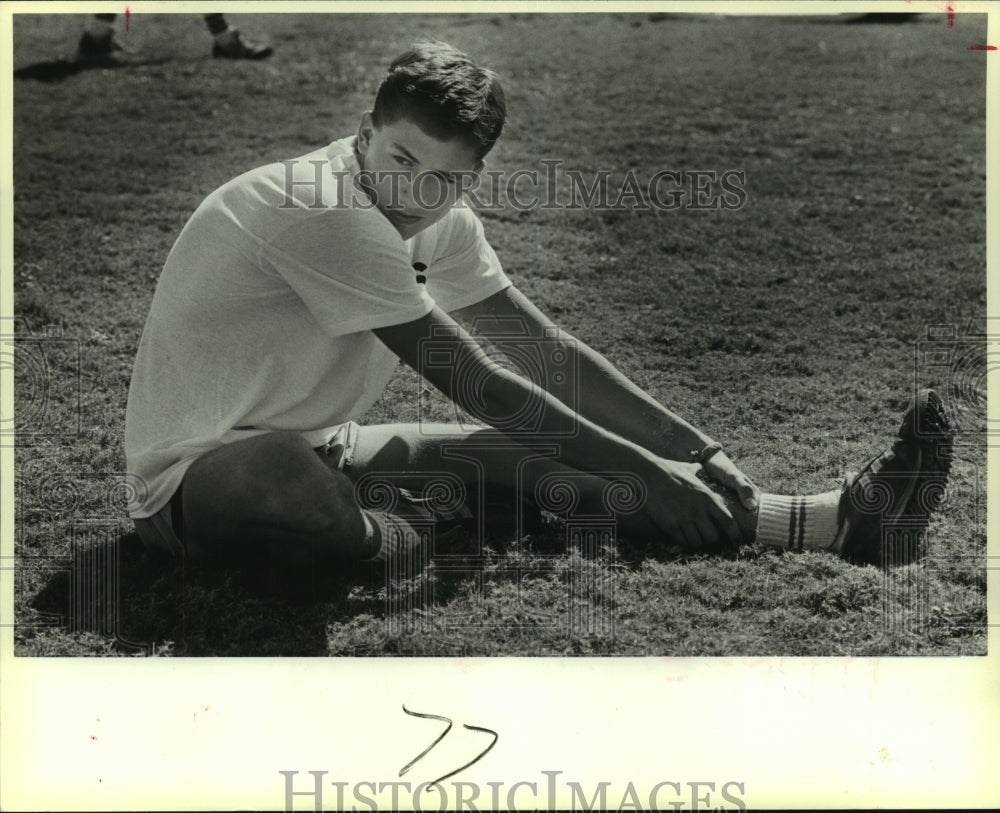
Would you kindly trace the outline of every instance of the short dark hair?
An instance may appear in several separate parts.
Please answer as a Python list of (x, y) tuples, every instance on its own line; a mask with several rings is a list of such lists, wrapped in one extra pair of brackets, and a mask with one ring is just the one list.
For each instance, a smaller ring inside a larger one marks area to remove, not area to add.
[(475, 150), (480, 159), (488, 153), (500, 136), (506, 116), (505, 96), (497, 76), (493, 71), (480, 66), (464, 53), (443, 42), (425, 40), (416, 43), (393, 61), (377, 92), (372, 116), (375, 126), (391, 124), (404, 117), (413, 121), (431, 136), (445, 140), (464, 138)]

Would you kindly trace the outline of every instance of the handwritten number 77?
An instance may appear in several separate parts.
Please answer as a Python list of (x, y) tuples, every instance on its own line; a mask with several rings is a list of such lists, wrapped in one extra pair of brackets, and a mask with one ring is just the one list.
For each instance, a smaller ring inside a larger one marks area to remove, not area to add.
[[(400, 777), (404, 775), (418, 762), (443, 740), (453, 727), (453, 721), (449, 718), (432, 714), (411, 711), (403, 704), (402, 709), (406, 714), (417, 718), (435, 720), (446, 723), (445, 729), (421, 752), (403, 767), (399, 772)], [(429, 786), (436, 785), (470, 767), (483, 758), (496, 744), (499, 738), (498, 733), (487, 728), (463, 724), (464, 729), (493, 734), (493, 740), (487, 747), (470, 761), (431, 782)]]

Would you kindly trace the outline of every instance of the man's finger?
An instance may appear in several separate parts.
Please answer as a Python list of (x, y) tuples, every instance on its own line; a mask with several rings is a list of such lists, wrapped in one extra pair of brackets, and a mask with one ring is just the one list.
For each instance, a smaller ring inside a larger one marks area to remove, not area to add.
[(742, 535), (738, 525), (732, 514), (726, 506), (722, 498), (713, 493), (711, 495), (716, 511), (711, 511), (710, 515), (716, 527), (728, 541), (735, 545), (741, 541)]
[(742, 540), (742, 533), (737, 523), (731, 516), (719, 525), (729, 543), (735, 546), (739, 545)]
[(758, 506), (757, 488), (753, 484), (748, 481), (744, 481), (738, 488), (738, 493), (742, 504), (747, 510), (755, 511)]
[(709, 461), (710, 467), (705, 469), (705, 473), (709, 478), (722, 485), (734, 491), (738, 491), (744, 480), (740, 472), (727, 468), (715, 466), (711, 466), (712, 461)]
[(714, 471), (714, 479), (737, 494), (743, 507), (752, 511), (758, 508), (758, 490), (742, 471), (723, 468)]

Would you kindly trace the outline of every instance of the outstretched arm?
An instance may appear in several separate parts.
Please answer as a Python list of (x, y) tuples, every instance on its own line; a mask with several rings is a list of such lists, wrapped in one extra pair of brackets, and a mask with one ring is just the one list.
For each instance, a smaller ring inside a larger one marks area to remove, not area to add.
[[(540, 357), (546, 364), (546, 381), (538, 383), (588, 420), (662, 458), (691, 463), (693, 453), (701, 452), (713, 442), (707, 435), (659, 403), (633, 383), (603, 356), (578, 339), (559, 329), (521, 292), (511, 287), (454, 314), (472, 324), (476, 333), (481, 333), (503, 350), (505, 345), (516, 353), (517, 345), (528, 337), (542, 342)], [(716, 452), (704, 462), (704, 470), (711, 478), (736, 492), (745, 508), (756, 508), (757, 489), (723, 452)], [(566, 353), (553, 363), (553, 349)]]
[(671, 538), (694, 546), (715, 544), (723, 537), (734, 543), (740, 539), (740, 530), (724, 502), (697, 478), (694, 465), (666, 460), (592, 422), (534, 383), (500, 366), (483, 352), (477, 340), (461, 329), (457, 323), (437, 307), (426, 316), (412, 322), (374, 330), (375, 334), (393, 352), (474, 417), (522, 441), (528, 431), (530, 440), (559, 440), (560, 461), (580, 471), (620, 470), (635, 473), (645, 482), (649, 494), (645, 508), (651, 519)]

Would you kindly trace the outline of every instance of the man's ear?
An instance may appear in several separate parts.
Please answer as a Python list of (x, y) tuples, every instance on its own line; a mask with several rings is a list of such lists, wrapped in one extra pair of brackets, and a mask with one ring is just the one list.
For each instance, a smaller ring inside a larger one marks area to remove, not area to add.
[(362, 115), (357, 136), (357, 149), (360, 154), (365, 155), (370, 145), (374, 132), (374, 125), (371, 111), (367, 111)]
[(475, 166), (473, 170), (476, 174), (482, 174), (485, 170), (487, 166), (487, 163), (485, 159), (480, 159)]

